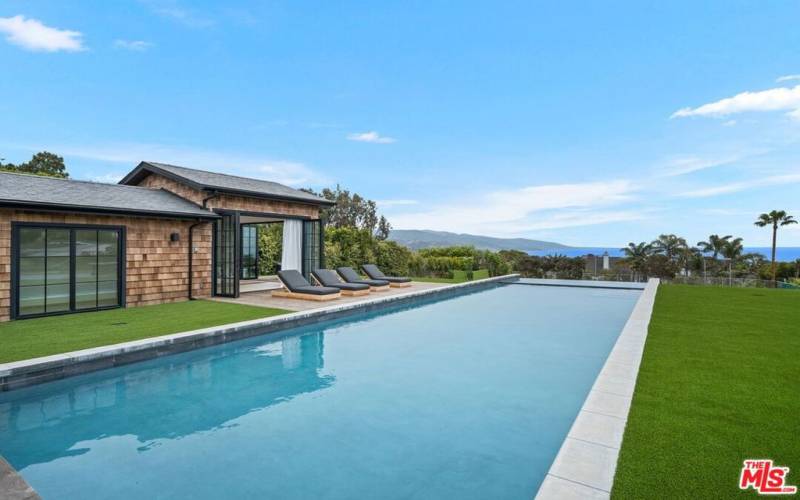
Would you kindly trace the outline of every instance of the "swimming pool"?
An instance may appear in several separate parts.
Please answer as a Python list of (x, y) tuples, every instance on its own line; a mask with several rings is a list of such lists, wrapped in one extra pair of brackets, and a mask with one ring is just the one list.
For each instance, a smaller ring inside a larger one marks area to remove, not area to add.
[(641, 292), (637, 290), (541, 287), (510, 284), (440, 300), (365, 314), (288, 331), (280, 336), (266, 335), (0, 394), (0, 452), (44, 498), (530, 498), (535, 494), (596, 377)]

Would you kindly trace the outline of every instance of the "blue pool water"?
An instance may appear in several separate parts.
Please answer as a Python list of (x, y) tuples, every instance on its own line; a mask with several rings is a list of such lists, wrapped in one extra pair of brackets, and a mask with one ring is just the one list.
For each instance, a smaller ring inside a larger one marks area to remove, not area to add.
[(535, 494), (594, 380), (641, 292), (637, 291), (506, 285), (453, 298), (301, 328), (281, 336), (267, 335), (64, 380), (0, 395), (0, 455), (4, 456), (45, 499), (53, 499), (388, 498), (530, 499)]

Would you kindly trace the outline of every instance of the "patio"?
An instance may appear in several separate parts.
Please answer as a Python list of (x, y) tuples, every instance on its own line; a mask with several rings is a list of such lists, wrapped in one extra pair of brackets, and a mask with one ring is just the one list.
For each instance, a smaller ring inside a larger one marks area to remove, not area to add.
[(271, 308), (276, 308), (294, 311), (303, 311), (328, 307), (332, 305), (337, 305), (364, 302), (381, 298), (400, 295), (448, 286), (448, 283), (437, 283), (419, 282), (413, 281), (411, 287), (401, 288), (395, 288), (382, 292), (372, 292), (368, 295), (359, 297), (341, 296), (339, 299), (327, 302), (317, 302), (313, 301), (287, 298), (271, 297), (271, 291), (264, 291), (242, 292), (238, 298), (215, 297), (211, 300)]

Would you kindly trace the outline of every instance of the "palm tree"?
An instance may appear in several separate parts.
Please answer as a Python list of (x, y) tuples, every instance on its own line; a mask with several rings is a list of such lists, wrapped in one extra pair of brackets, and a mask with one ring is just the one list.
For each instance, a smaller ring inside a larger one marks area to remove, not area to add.
[(697, 245), (703, 253), (712, 253), (712, 257), (715, 261), (721, 252), (728, 240), (732, 239), (732, 235), (720, 236), (716, 234), (712, 234), (707, 241), (701, 241), (697, 243)]
[(621, 251), (625, 256), (625, 260), (634, 273), (634, 280), (638, 279), (638, 273), (643, 273), (646, 268), (647, 259), (652, 253), (652, 246), (644, 241), (637, 244), (630, 242), (627, 247), (621, 249)]
[(733, 263), (742, 257), (743, 251), (742, 238), (735, 238), (735, 239), (727, 241), (721, 252), (724, 257), (728, 259), (729, 275), (729, 284), (732, 285), (733, 273), (732, 271)]
[(659, 253), (665, 255), (669, 260), (673, 260), (676, 256), (680, 254), (682, 250), (688, 246), (686, 240), (673, 234), (662, 234), (650, 244), (655, 253)]
[(774, 210), (768, 213), (763, 213), (759, 215), (758, 219), (754, 224), (760, 227), (772, 226), (772, 243), (771, 266), (771, 271), (773, 283), (776, 282), (776, 241), (778, 227), (797, 223), (793, 216), (789, 215), (784, 210)]
[[(716, 234), (709, 235), (708, 241), (701, 241), (696, 243), (703, 254), (712, 253), (712, 258), (714, 262), (714, 267), (716, 270), (716, 262), (718, 257), (728, 240), (732, 239), (732, 235), (720, 236)], [(703, 255), (703, 270), (704, 280), (707, 276), (706, 269), (706, 257)]]

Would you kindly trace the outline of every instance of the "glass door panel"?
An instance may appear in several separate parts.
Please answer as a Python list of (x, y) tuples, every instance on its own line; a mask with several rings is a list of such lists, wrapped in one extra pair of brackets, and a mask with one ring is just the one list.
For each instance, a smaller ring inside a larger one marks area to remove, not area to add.
[(242, 253), (241, 262), (241, 279), (258, 279), (258, 226), (253, 224), (241, 225), (241, 249)]
[(321, 220), (308, 220), (303, 222), (303, 275), (311, 282), (311, 271), (319, 268), (324, 267), (323, 257), (322, 253), (323, 247), (322, 239), (323, 237)]
[(238, 297), (238, 281), (239, 273), (237, 269), (239, 259), (238, 214), (224, 214), (221, 219), (216, 221), (215, 240), (215, 295), (233, 297)]
[(18, 255), (16, 262), (18, 272), (16, 288), (17, 305), (15, 313), (19, 316), (26, 316), (118, 306), (122, 303), (119, 289), (121, 266), (120, 246), (121, 233), (119, 229), (97, 229), (61, 227), (33, 227), (25, 226), (19, 228), (17, 235)]

